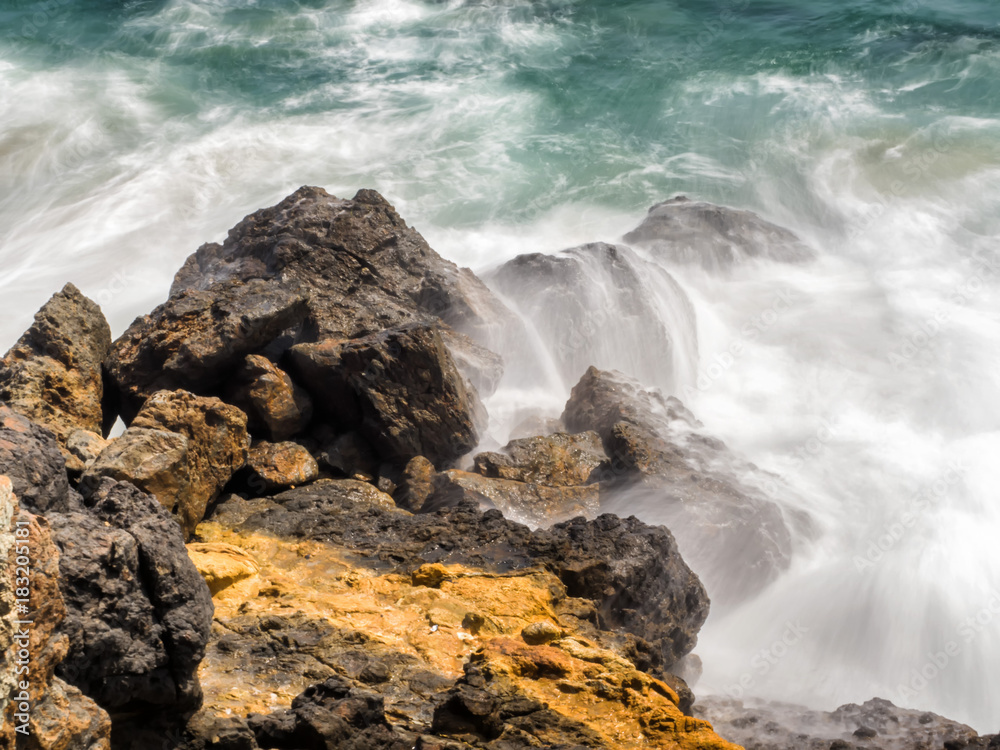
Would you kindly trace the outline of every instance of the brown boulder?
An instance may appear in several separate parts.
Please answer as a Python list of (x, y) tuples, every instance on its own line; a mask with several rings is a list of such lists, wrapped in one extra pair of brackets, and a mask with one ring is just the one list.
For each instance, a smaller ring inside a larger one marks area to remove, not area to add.
[(250, 450), (245, 471), (246, 475), (245, 484), (256, 494), (262, 494), (269, 491), (281, 490), (309, 483), (316, 480), (320, 474), (317, 462), (305, 448), (293, 442), (273, 443), (262, 441), (255, 444)]
[(76, 475), (80, 474), (96, 460), (109, 443), (99, 434), (85, 430), (78, 429), (70, 433), (65, 442), (67, 470)]
[(512, 440), (499, 452), (487, 452), (475, 456), (475, 471), (487, 477), (539, 484), (550, 487), (564, 487), (584, 485), (600, 479), (600, 470), (608, 461), (599, 435), (591, 430), (574, 435), (563, 433)]
[(258, 355), (249, 355), (228, 390), (226, 399), (247, 413), (250, 432), (273, 441), (284, 441), (300, 433), (307, 427), (312, 416), (312, 403), (307, 393), (291, 380), (290, 376), (265, 357)]
[(111, 346), (111, 331), (98, 305), (82, 295), (74, 285), (68, 284), (45, 304), (35, 316), (35, 322), (0, 362), (0, 400), (37, 423), (49, 428), (64, 447), (71, 432), (79, 428), (100, 434), (104, 428), (102, 366)]
[(476, 393), (459, 374), (436, 325), (408, 324), (369, 336), (348, 341), (333, 339), (315, 344), (300, 344), (290, 350), (289, 355), (294, 374), (310, 393), (316, 406), (342, 432), (357, 430), (374, 446), (383, 460), (401, 466), (414, 456), (423, 455), (437, 466), (447, 465), (476, 446), (478, 438), (478, 424), (484, 421), (485, 413)]
[(432, 463), (423, 456), (416, 456), (407, 463), (402, 473), (398, 490), (394, 497), (398, 505), (415, 512), (421, 510), (434, 491), (434, 477), (436, 472)]

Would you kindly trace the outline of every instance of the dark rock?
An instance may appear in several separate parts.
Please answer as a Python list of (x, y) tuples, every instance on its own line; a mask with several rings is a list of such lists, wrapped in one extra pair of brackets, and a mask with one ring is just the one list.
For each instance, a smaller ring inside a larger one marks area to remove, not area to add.
[(546, 525), (578, 517), (593, 518), (598, 515), (600, 507), (600, 492), (596, 485), (572, 487), (554, 487), (517, 481), (484, 477), (477, 474), (454, 470), (449, 470), (437, 474), (434, 479), (434, 494), (424, 503), (424, 510), (453, 506), (465, 501), (476, 502), (484, 511), (495, 507), (508, 519), (533, 526)]
[(499, 452), (482, 453), (475, 457), (475, 471), (487, 477), (537, 484), (549, 487), (568, 487), (588, 484), (598, 478), (598, 470), (607, 463), (608, 458), (604, 451), (600, 436), (595, 432), (589, 431), (573, 435), (563, 433), (512, 440)]
[(237, 406), (247, 414), (249, 430), (253, 435), (263, 437), (276, 442), (282, 442), (301, 433), (308, 425), (312, 416), (312, 404), (307, 392), (292, 381), (290, 376), (265, 357), (257, 355), (249, 355), (228, 389), (227, 400)]
[(70, 491), (64, 459), (55, 436), (51, 431), (32, 422), (27, 418), (8, 407), (0, 405), (0, 474), (9, 477), (22, 507), (42, 514), (51, 510), (68, 510), (70, 503)]
[(407, 463), (402, 474), (399, 487), (394, 497), (398, 505), (415, 512), (422, 509), (434, 492), (434, 484), (435, 470), (433, 464), (423, 456), (416, 456)]
[(346, 547), (358, 556), (359, 564), (382, 570), (400, 569), (411, 572), (426, 563), (460, 564), (487, 571), (502, 572), (538, 566), (551, 570), (567, 587), (569, 596), (594, 600), (605, 627), (632, 633), (650, 643), (658, 664), (669, 666), (694, 648), (698, 630), (708, 614), (708, 599), (699, 580), (681, 558), (671, 533), (665, 528), (648, 526), (634, 518), (622, 519), (606, 514), (590, 522), (580, 518), (537, 531), (505, 519), (496, 510), (484, 513), (469, 502), (433, 513), (412, 515), (383, 503), (373, 503), (355, 493), (349, 481), (323, 481), (281, 494), (272, 499), (281, 507), (269, 506), (247, 516), (238, 524), (227, 518), (228, 508), (220, 508), (213, 520), (249, 531), (258, 529), (285, 538), (325, 541)]
[(831, 712), (822, 712), (790, 704), (759, 701), (740, 701), (714, 696), (699, 699), (694, 708), (695, 715), (709, 720), (721, 735), (734, 742), (763, 750), (826, 750), (830, 748), (877, 747), (881, 750), (911, 750), (915, 748), (941, 748), (955, 742), (957, 746), (988, 747), (971, 727), (925, 712), (899, 708), (884, 699), (872, 699), (860, 705), (847, 704)]
[(379, 460), (370, 443), (356, 431), (347, 432), (332, 438), (333, 429), (320, 436), (323, 447), (316, 454), (317, 462), (323, 467), (345, 477), (354, 477), (360, 474), (372, 479), (377, 472)]
[(436, 326), (410, 324), (351, 341), (335, 340), (294, 346), (289, 353), (294, 374), (310, 393), (318, 410), (328, 416), (341, 432), (357, 430), (374, 446), (383, 459), (402, 466), (414, 456), (423, 455), (438, 466), (450, 463), (473, 448), (478, 440), (477, 424), (484, 420), (484, 411), (477, 395), (460, 376)]
[(74, 285), (68, 284), (45, 304), (35, 316), (34, 323), (0, 362), (0, 400), (54, 433), (63, 446), (72, 430), (81, 429), (98, 433), (102, 431), (103, 419), (102, 403), (103, 395), (102, 365), (111, 347), (111, 331), (98, 305), (82, 295)]
[(184, 742), (177, 750), (259, 750), (255, 735), (244, 718), (237, 716), (216, 716), (203, 710), (194, 714), (184, 727)]
[(192, 289), (175, 293), (149, 315), (138, 318), (113, 345), (105, 367), (120, 397), (121, 416), (128, 425), (149, 396), (158, 391), (186, 390), (206, 394), (231, 378), (246, 356), (260, 351), (286, 330), (301, 323), (307, 315), (307, 299), (291, 285), (285, 287), (258, 279), (215, 286), (211, 289)]
[(653, 251), (656, 256), (675, 263), (699, 263), (708, 270), (722, 269), (744, 260), (761, 258), (784, 262), (799, 262), (811, 259), (814, 254), (794, 233), (762, 219), (754, 213), (690, 200), (682, 196), (652, 206), (641, 225), (624, 237), (625, 242), (643, 246)]
[[(595, 243), (551, 254), (526, 254), (506, 262), (486, 279), (513, 304), (535, 330), (565, 383), (575, 382), (588, 366), (625, 368), (633, 377), (671, 389), (686, 362), (697, 361), (697, 341), (694, 326), (694, 309), (684, 291), (667, 271), (641, 258), (626, 247)], [(526, 368), (522, 376), (530, 381), (545, 376), (545, 367), (537, 371)], [(533, 362), (534, 350), (522, 342), (519, 359)]]
[(60, 551), (60, 582), (68, 614), (60, 629), (70, 640), (69, 655), (59, 668), (58, 675), (97, 701), (103, 708), (115, 712), (155, 709), (188, 709), (197, 707), (202, 694), (195, 674), (209, 636), (213, 609), (209, 590), (188, 556), (179, 526), (159, 503), (130, 484), (103, 479), (88, 498), (89, 511), (48, 515)]

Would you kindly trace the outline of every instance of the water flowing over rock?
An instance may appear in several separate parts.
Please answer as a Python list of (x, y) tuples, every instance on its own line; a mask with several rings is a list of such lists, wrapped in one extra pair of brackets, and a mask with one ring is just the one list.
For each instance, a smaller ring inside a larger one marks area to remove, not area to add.
[(35, 316), (34, 323), (0, 362), (0, 400), (37, 423), (51, 429), (63, 447), (72, 430), (80, 429), (100, 433), (104, 430), (102, 365), (111, 347), (110, 328), (98, 305), (81, 294), (75, 286), (68, 284), (44, 305)]
[(602, 478), (601, 506), (604, 511), (621, 512), (641, 510), (645, 517), (661, 519), (678, 537), (687, 559), (703, 574), (716, 600), (732, 601), (748, 596), (768, 583), (789, 564), (792, 543), (789, 528), (779, 507), (757, 487), (769, 477), (731, 453), (721, 441), (695, 431), (701, 425), (679, 400), (645, 388), (634, 380), (619, 373), (590, 368), (573, 390), (562, 417), (569, 430), (593, 430), (600, 435), (610, 460)]
[(423, 455), (438, 466), (450, 463), (473, 448), (478, 440), (478, 427), (485, 419), (485, 412), (474, 389), (467, 387), (444, 343), (437, 327), (418, 323), (404, 326), (350, 341), (334, 340), (294, 346), (289, 353), (293, 372), (310, 392), (317, 409), (329, 417), (339, 432), (357, 430), (377, 449), (383, 460), (402, 466), (414, 456)]
[(793, 232), (764, 220), (750, 211), (733, 209), (704, 202), (694, 202), (682, 195), (652, 206), (647, 216), (639, 226), (624, 236), (625, 242), (647, 248), (657, 257), (673, 263), (696, 263), (709, 270), (721, 270), (748, 259), (766, 259), (784, 262), (799, 262), (811, 259), (815, 254)]
[(49, 514), (53, 536), (60, 549), (60, 583), (68, 614), (60, 629), (70, 640), (69, 654), (58, 670), (59, 677), (76, 686), (111, 713), (195, 708), (202, 694), (196, 674), (208, 638), (213, 610), (209, 589), (188, 556), (180, 528), (158, 501), (128, 483), (104, 479), (87, 499), (87, 511)]
[[(526, 362), (550, 360), (568, 388), (590, 366), (620, 369), (641, 380), (669, 390), (679, 381), (689, 377), (698, 360), (693, 307), (684, 291), (667, 271), (638, 257), (630, 248), (595, 242), (551, 255), (531, 254), (515, 257), (485, 277), (521, 314), (538, 339), (522, 339), (517, 358)], [(542, 365), (540, 371), (527, 370), (523, 377), (538, 378), (547, 370)]]

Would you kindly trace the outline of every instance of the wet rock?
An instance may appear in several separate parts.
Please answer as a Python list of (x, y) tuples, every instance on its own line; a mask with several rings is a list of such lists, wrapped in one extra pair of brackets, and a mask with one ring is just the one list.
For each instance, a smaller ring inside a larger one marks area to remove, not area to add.
[(34, 323), (0, 362), (0, 400), (37, 423), (51, 429), (63, 447), (71, 431), (78, 429), (101, 433), (104, 420), (102, 406), (103, 392), (102, 365), (111, 347), (111, 331), (98, 305), (81, 294), (75, 286), (68, 284), (45, 304), (35, 316)]
[[(63, 750), (69, 748), (84, 750), (109, 750), (111, 723), (107, 714), (92, 700), (54, 675), (55, 670), (67, 653), (68, 639), (57, 630), (67, 612), (59, 588), (59, 555), (45, 519), (23, 511), (19, 512), (9, 479), (0, 476), (0, 556), (6, 562), (0, 578), (0, 678), (0, 747), (11, 750), (15, 747), (25, 750)], [(15, 607), (18, 599), (29, 604), (30, 611), (22, 612)], [(29, 654), (28, 660), (17, 659), (20, 648)], [(30, 567), (30, 575), (25, 576), (18, 571)], [(31, 668), (25, 673), (19, 669), (24, 663)], [(17, 726), (25, 729), (25, 733), (14, 733)], [(26, 700), (29, 707), (23, 712), (21, 706)]]
[(783, 262), (799, 262), (811, 259), (815, 255), (793, 232), (764, 220), (750, 211), (733, 209), (704, 202), (692, 201), (682, 195), (654, 205), (639, 227), (624, 236), (627, 243), (649, 248), (656, 256), (675, 263), (697, 263), (709, 270), (718, 270), (746, 260), (760, 258)]
[(84, 430), (75, 430), (70, 433), (65, 442), (66, 464), (67, 470), (75, 477), (87, 469), (99, 456), (109, 443), (99, 434)]
[(117, 712), (195, 708), (202, 697), (196, 674), (208, 638), (213, 609), (209, 589), (188, 556), (180, 528), (158, 501), (128, 483), (103, 479), (87, 500), (89, 511), (49, 514), (53, 536), (60, 550), (60, 584), (68, 613), (59, 630), (70, 639), (69, 655), (57, 670), (60, 677), (96, 700), (106, 710)]
[(248, 425), (251, 433), (276, 442), (284, 441), (302, 432), (308, 425), (312, 416), (312, 403), (307, 393), (291, 380), (290, 376), (265, 357), (257, 355), (249, 355), (230, 386), (226, 399), (240, 408), (248, 415)]
[(408, 573), (426, 563), (460, 564), (484, 571), (503, 572), (532, 567), (549, 570), (563, 582), (570, 596), (594, 600), (604, 627), (632, 633), (648, 643), (654, 663), (666, 668), (694, 648), (698, 630), (708, 614), (708, 598), (700, 582), (681, 557), (671, 533), (665, 528), (648, 526), (634, 518), (622, 519), (605, 514), (590, 522), (580, 518), (537, 531), (503, 518), (497, 511), (482, 512), (470, 502), (428, 514), (411, 515), (389, 503), (371, 500), (375, 487), (359, 493), (361, 482), (322, 481), (275, 496), (272, 504), (244, 516), (238, 508), (220, 507), (211, 520), (246, 532), (261, 531), (284, 539), (321, 542), (346, 547), (359, 566), (402, 569)]
[(512, 440), (499, 452), (490, 452), (477, 455), (474, 460), (476, 472), (488, 477), (543, 485), (549, 487), (568, 487), (588, 484), (599, 478), (599, 470), (609, 461), (597, 432), (589, 431), (576, 434), (557, 433), (542, 437), (535, 437)]
[(475, 391), (467, 387), (435, 326), (411, 324), (351, 341), (335, 340), (294, 346), (289, 353), (294, 374), (310, 393), (317, 408), (329, 417), (340, 431), (357, 430), (374, 446), (383, 460), (402, 466), (414, 456), (423, 455), (437, 466), (448, 464), (473, 448), (478, 440), (478, 424), (484, 420), (485, 413)]
[(54, 434), (46, 428), (39, 426), (9, 407), (0, 405), (0, 474), (8, 476), (22, 507), (42, 514), (50, 510), (67, 510), (70, 503), (70, 491), (64, 459)]
[(547, 525), (577, 517), (594, 518), (598, 515), (600, 507), (600, 493), (597, 485), (576, 487), (554, 487), (517, 481), (483, 477), (478, 474), (453, 470), (438, 473), (434, 479), (434, 492), (424, 505), (424, 510), (453, 506), (465, 501), (475, 502), (483, 509), (495, 508), (512, 520), (534, 526)]
[(432, 463), (423, 456), (416, 456), (409, 461), (404, 468), (398, 489), (394, 497), (398, 505), (415, 512), (422, 509), (434, 492), (434, 477), (436, 472)]
[(371, 478), (378, 472), (379, 460), (371, 444), (357, 432), (351, 431), (333, 437), (334, 430), (328, 428), (324, 430), (317, 430), (319, 439), (322, 445), (315, 456), (321, 467), (331, 470), (336, 474), (346, 477), (354, 477), (359, 474)]
[(641, 508), (644, 516), (665, 523), (677, 536), (686, 557), (696, 568), (705, 571), (706, 581), (716, 601), (733, 602), (754, 594), (790, 565), (791, 533), (782, 511), (759, 487), (782, 487), (777, 478), (767, 475), (730, 452), (722, 442), (695, 431), (701, 425), (679, 400), (648, 389), (622, 374), (590, 368), (573, 390), (562, 417), (569, 430), (595, 430), (601, 437), (610, 462), (599, 470), (601, 485), (601, 509), (607, 512), (633, 512)]
[(157, 392), (146, 401), (129, 429), (166, 430), (185, 437), (188, 442), (186, 479), (187, 490), (178, 497), (176, 511), (185, 529), (190, 532), (204, 516), (207, 505), (215, 499), (236, 471), (246, 464), (250, 440), (247, 430), (247, 417), (242, 411), (215, 398), (199, 397), (186, 391), (165, 392)]
[(317, 462), (305, 448), (293, 442), (273, 443), (262, 441), (255, 444), (250, 450), (242, 482), (256, 494), (263, 494), (270, 491), (281, 490), (310, 483), (319, 477), (319, 468)]
[(137, 319), (113, 345), (105, 367), (120, 398), (120, 415), (129, 425), (147, 397), (159, 391), (187, 390), (205, 394), (229, 380), (247, 355), (260, 351), (285, 331), (301, 323), (307, 314), (306, 297), (295, 290), (256, 279), (204, 289), (192, 289), (174, 294), (150, 314)]
[(861, 704), (847, 704), (831, 712), (815, 711), (802, 706), (753, 700), (739, 701), (715, 696), (697, 700), (695, 714), (710, 720), (719, 732), (736, 742), (763, 750), (825, 750), (836, 747), (848, 748), (877, 746), (883, 750), (910, 750), (914, 748), (991, 747), (992, 737), (980, 738), (972, 728), (931, 713), (900, 708), (886, 700), (876, 698)]

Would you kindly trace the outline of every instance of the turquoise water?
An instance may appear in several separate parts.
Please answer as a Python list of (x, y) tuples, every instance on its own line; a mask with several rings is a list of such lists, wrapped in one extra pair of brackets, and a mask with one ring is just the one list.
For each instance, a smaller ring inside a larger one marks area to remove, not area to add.
[[(731, 368), (688, 400), (708, 428), (797, 489), (786, 510), (807, 513), (816, 533), (800, 541), (793, 570), (770, 590), (736, 611), (714, 611), (699, 648), (707, 667), (699, 690), (724, 691), (750, 673), (754, 694), (829, 706), (878, 695), (964, 720), (987, 732), (1000, 727), (1000, 618), (990, 620), (966, 642), (961, 620), (988, 612), (989, 592), (1000, 588), (998, 468), (1000, 443), (1000, 306), (993, 262), (1000, 242), (1000, 5), (991, 0), (651, 2), (274, 1), (0, 2), (0, 293), (5, 301), (0, 347), (13, 342), (45, 299), (68, 279), (103, 304), (116, 332), (164, 297), (173, 271), (203, 241), (219, 239), (243, 215), (309, 183), (349, 197), (360, 187), (378, 188), (446, 256), (482, 271), (514, 255), (618, 238), (638, 222), (649, 205), (678, 193), (754, 210), (801, 233), (820, 257), (802, 269), (757, 264), (723, 278), (685, 268), (670, 269), (696, 305), (701, 375), (781, 289), (793, 291), (797, 304)], [(870, 571), (855, 564), (873, 540), (913, 506), (921, 519)], [(810, 634), (765, 674), (752, 661), (798, 617)], [(918, 691), (908, 688), (911, 673), (953, 639), (962, 647), (948, 667)], [(519, 398), (556, 408), (566, 393), (542, 389), (536, 394), (497, 394), (490, 411), (500, 416)], [(926, 503), (918, 502), (956, 462), (962, 478)], [(802, 460), (802, 448), (823, 424), (833, 435)]]

